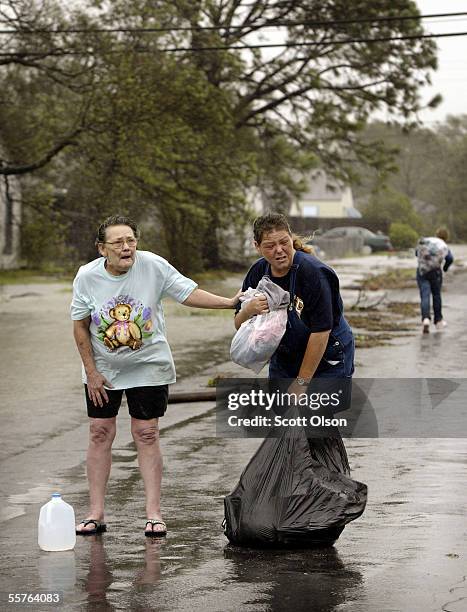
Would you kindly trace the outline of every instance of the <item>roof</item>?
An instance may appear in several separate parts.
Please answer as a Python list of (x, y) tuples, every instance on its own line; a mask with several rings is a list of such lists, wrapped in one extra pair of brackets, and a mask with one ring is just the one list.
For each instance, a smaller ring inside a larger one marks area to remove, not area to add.
[(308, 183), (308, 188), (305, 193), (301, 196), (300, 200), (319, 200), (338, 201), (342, 200), (343, 193), (346, 187), (333, 178), (329, 179), (323, 169), (318, 169), (311, 172), (306, 179)]

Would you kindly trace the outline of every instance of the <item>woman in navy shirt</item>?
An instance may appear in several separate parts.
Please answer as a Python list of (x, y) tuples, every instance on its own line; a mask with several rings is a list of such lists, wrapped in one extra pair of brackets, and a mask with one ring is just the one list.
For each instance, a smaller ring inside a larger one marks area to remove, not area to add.
[[(290, 293), (287, 328), (280, 344), (270, 361), (269, 378), (295, 378), (289, 391), (299, 394), (312, 378), (351, 378), (354, 370), (354, 339), (351, 329), (343, 315), (343, 305), (339, 289), (339, 280), (334, 270), (312, 255), (309, 248), (303, 245), (299, 239), (294, 238), (284, 215), (277, 213), (269, 213), (256, 219), (254, 223), (254, 236), (255, 246), (261, 258), (255, 262), (246, 275), (242, 289), (255, 288), (263, 276), (267, 275), (277, 284)], [(261, 315), (269, 310), (265, 296), (259, 296), (246, 304), (234, 317), (237, 330), (243, 322), (255, 315)]]

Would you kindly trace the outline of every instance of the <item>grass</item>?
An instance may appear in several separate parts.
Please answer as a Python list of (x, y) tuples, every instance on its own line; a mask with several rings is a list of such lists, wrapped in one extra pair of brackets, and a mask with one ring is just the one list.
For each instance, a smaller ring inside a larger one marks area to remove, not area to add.
[(420, 304), (413, 302), (390, 302), (385, 304), (385, 308), (390, 312), (394, 314), (409, 318), (411, 317), (415, 317), (419, 314), (420, 310)]
[(208, 379), (207, 386), (207, 387), (211, 388), (215, 388), (221, 380), (225, 378), (225, 375), (220, 374), (212, 378)]
[(67, 271), (55, 269), (56, 270), (28, 269), (16, 269), (14, 270), (0, 270), (0, 285), (34, 284), (39, 283), (71, 282), (74, 276)]
[[(417, 324), (413, 319), (418, 316), (419, 308), (419, 304), (412, 302), (382, 302), (375, 306), (363, 307), (357, 307), (346, 312), (346, 319), (352, 327), (363, 332), (355, 334), (356, 348), (369, 348), (387, 345), (392, 338), (406, 336), (407, 332), (411, 332), (416, 328)], [(369, 334), (363, 333), (369, 331)]]
[(364, 289), (368, 290), (391, 289), (402, 289), (414, 287), (416, 286), (415, 273), (415, 269), (406, 269), (391, 270), (380, 274), (369, 276), (361, 281), (360, 286)]
[(227, 271), (222, 269), (216, 270), (207, 271), (191, 275), (191, 278), (200, 285), (224, 280), (232, 274)]
[(385, 346), (389, 345), (391, 340), (401, 335), (387, 334), (382, 334), (355, 334), (355, 345), (357, 349), (362, 348), (371, 348), (381, 346)]
[(369, 314), (350, 314), (345, 316), (351, 326), (360, 329), (364, 329), (369, 331), (386, 332), (384, 331), (400, 332), (413, 330), (414, 326), (414, 323), (408, 323), (396, 316), (385, 312), (376, 312), (374, 311)]

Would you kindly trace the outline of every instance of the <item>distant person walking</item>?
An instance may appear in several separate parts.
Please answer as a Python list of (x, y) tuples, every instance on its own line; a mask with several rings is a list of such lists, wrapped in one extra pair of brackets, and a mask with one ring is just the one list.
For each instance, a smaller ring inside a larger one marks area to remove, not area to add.
[(90, 496), (90, 512), (76, 528), (77, 534), (84, 535), (106, 531), (104, 520), (104, 497), (111, 466), (111, 448), (116, 432), (116, 417), (125, 391), (131, 420), (131, 432), (136, 445), (139, 467), (144, 481), (146, 497), (146, 514), (145, 535), (159, 537), (166, 536), (166, 525), (162, 518), (160, 504), (160, 492), (162, 473), (162, 458), (159, 442), (158, 420), (166, 412), (168, 397), (168, 385), (175, 382), (175, 367), (165, 333), (165, 324), (161, 300), (167, 296), (187, 306), (202, 308), (235, 308), (239, 297), (226, 298), (198, 289), (196, 283), (180, 273), (163, 258), (151, 252), (137, 250), (139, 233), (136, 224), (126, 216), (111, 216), (98, 229), (96, 245), (101, 256), (80, 268), (74, 281), (71, 308), (74, 336), (83, 364), (83, 379), (90, 426), (87, 459), (87, 472)]
[(442, 315), (442, 302), (441, 293), (442, 287), (443, 271), (446, 272), (454, 260), (453, 256), (446, 243), (449, 238), (448, 230), (444, 228), (439, 228), (436, 232), (436, 236), (432, 237), (424, 237), (420, 238), (416, 250), (416, 255), (418, 260), (418, 264), (416, 277), (420, 292), (422, 328), (423, 333), (429, 333), (431, 321), (430, 306), (430, 299), (432, 296), (434, 319), (434, 323), (437, 330), (442, 330), (447, 325)]

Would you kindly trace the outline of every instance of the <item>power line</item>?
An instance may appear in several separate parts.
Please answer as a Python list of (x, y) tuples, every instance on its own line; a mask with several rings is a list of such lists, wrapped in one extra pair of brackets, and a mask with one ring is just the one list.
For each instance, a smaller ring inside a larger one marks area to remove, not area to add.
[[(372, 43), (411, 40), (431, 39), (461, 36), (467, 36), (467, 32), (451, 32), (453, 33), (409, 35), (392, 37), (390, 36), (385, 37), (369, 38), (336, 39), (308, 42), (291, 42), (249, 45), (214, 46), (204, 47), (170, 47), (163, 49), (156, 49), (160, 52), (183, 52), (187, 51), (194, 52), (259, 49), (264, 48), (297, 48), (310, 47), (326, 45), (341, 45), (357, 43)], [(87, 56), (95, 54), (92, 50), (87, 51), (68, 51), (56, 48), (48, 51), (39, 52), (29, 51), (9, 52), (0, 52), (0, 57), (28, 58), (50, 56)], [(133, 49), (134, 52), (141, 53), (154, 53), (155, 49), (138, 47)], [(103, 51), (103, 55), (107, 55), (121, 52), (120, 50), (115, 49), (107, 51)]]
[(457, 33), (432, 34), (416, 35), (411, 35), (391, 37), (392, 36), (372, 38), (357, 38), (338, 40), (329, 40), (323, 39), (322, 41), (285, 43), (277, 43), (250, 45), (246, 46), (239, 45), (211, 47), (204, 47), (192, 49), (191, 47), (180, 47), (168, 48), (163, 51), (169, 52), (190, 51), (194, 50), (199, 51), (230, 50), (256, 49), (265, 48), (276, 48), (285, 47), (289, 48), (298, 47), (309, 47), (327, 45), (339, 45), (357, 43), (368, 43), (426, 39), (459, 36), (467, 36), (467, 32), (461, 32)]
[[(438, 18), (467, 16), (467, 12), (457, 12), (453, 13), (442, 13), (422, 15), (410, 15), (352, 19), (332, 20), (278, 21), (270, 20), (260, 24), (205, 26), (184, 26), (141, 28), (56, 28), (53, 29), (41, 28), (33, 30), (22, 30), (8, 29), (0, 30), (0, 34), (16, 34), (25, 36), (39, 34), (80, 33), (162, 33), (184, 31), (212, 31), (241, 29), (247, 27), (254, 27), (255, 31), (262, 28), (303, 26), (316, 27), (346, 25), (368, 23), (378, 23), (410, 21), (416, 20)], [(5, 21), (0, 19), (0, 23), (8, 23)]]

